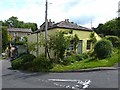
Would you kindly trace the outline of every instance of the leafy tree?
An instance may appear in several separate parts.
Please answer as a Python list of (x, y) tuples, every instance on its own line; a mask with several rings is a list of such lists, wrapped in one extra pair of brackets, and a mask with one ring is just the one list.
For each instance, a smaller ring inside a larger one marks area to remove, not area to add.
[(109, 21), (104, 24), (99, 24), (97, 28), (95, 28), (95, 32), (99, 34), (101, 34), (105, 36), (108, 35), (112, 35), (119, 36), (120, 38), (120, 18), (117, 18), (113, 19)]
[(18, 17), (13, 16), (11, 17), (7, 20), (3, 21), (5, 22), (2, 21), (3, 25), (5, 26), (17, 28), (31, 28), (33, 32), (34, 31), (38, 29), (37, 27), (37, 24), (35, 23), (25, 23), (22, 21), (18, 20)]
[(91, 40), (93, 44), (95, 44), (97, 40), (95, 36), (95, 33), (93, 31), (90, 35), (90, 40)]
[(110, 40), (112, 42), (113, 46), (114, 47), (118, 48), (120, 45), (120, 38), (119, 38), (116, 36), (106, 36), (105, 39)]
[(79, 41), (79, 39), (76, 33), (73, 38), (73, 45), (74, 51), (76, 54), (77, 45)]
[(37, 30), (37, 24), (35, 23), (24, 23), (24, 27), (27, 28), (31, 28), (33, 32), (36, 30)]
[(2, 27), (2, 50), (3, 52), (6, 48), (9, 42), (8, 35), (7, 27)]
[(19, 22), (17, 17), (16, 17), (13, 16), (9, 18), (6, 22), (7, 25), (11, 27), (18, 27)]
[(64, 32), (59, 32), (54, 35), (51, 35), (49, 41), (48, 40), (48, 45), (49, 49), (50, 49), (54, 50), (55, 54), (55, 55), (57, 58), (58, 62), (60, 61), (58, 60), (63, 60), (65, 52), (65, 51), (69, 45), (70, 43), (70, 38), (69, 37), (64, 35)]
[(27, 47), (28, 51), (33, 53), (37, 50), (36, 45), (36, 43), (31, 43), (33, 42), (29, 43), (28, 42)]

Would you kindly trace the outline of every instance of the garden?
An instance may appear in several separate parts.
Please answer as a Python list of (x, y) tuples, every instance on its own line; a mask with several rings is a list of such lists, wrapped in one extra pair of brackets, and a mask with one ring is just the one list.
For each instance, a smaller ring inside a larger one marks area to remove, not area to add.
[[(99, 41), (95, 41), (95, 39), (91, 39), (94, 41), (93, 49), (86, 53), (81, 54), (77, 54), (76, 51), (77, 46), (78, 42), (78, 39), (76, 35), (72, 37), (63, 35), (66, 33), (62, 32), (59, 32), (54, 35), (50, 36), (47, 44), (48, 48), (48, 57), (45, 56), (45, 54), (41, 54), (37, 56), (35, 56), (29, 53), (23, 54), (22, 54), (17, 58), (15, 60), (11, 61), (11, 65), (13, 69), (22, 70), (24, 70), (36, 72), (46, 72), (51, 71), (55, 72), (64, 71), (78, 70), (91, 68), (102, 67), (110, 67), (116, 65), (120, 60), (120, 38), (119, 38), (116, 36), (107, 36), (103, 38)], [(71, 40), (72, 40), (74, 44), (73, 51), (72, 51), (68, 53), (67, 52), (66, 50), (70, 44)], [(54, 58), (51, 58), (49, 55), (49, 50), (53, 50), (54, 52)], [(33, 46), (31, 47), (34, 49), (35, 49)], [(30, 49), (31, 48), (27, 49), (30, 50)]]

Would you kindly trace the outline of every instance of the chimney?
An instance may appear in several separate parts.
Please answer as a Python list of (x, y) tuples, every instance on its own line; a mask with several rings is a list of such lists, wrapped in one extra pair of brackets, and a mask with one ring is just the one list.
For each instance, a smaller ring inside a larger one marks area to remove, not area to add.
[(51, 19), (49, 19), (49, 22), (51, 22)]
[(53, 24), (54, 23), (50, 20), (52, 19), (49, 19), (48, 25), (50, 28)]
[(69, 22), (69, 19), (65, 19), (65, 22)]

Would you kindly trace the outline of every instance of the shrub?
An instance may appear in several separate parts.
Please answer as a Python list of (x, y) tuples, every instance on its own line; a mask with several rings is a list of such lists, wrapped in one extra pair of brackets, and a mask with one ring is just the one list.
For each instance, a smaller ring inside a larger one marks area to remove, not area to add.
[(85, 53), (81, 54), (75, 55), (76, 59), (76, 61), (80, 61), (88, 58), (89, 56), (88, 57), (87, 53)]
[(71, 61), (71, 57), (69, 56), (67, 57), (66, 57), (62, 60), (62, 64), (65, 65), (70, 65), (72, 60)]
[(65, 57), (62, 61), (63, 66), (64, 65), (68, 65), (75, 62), (76, 61), (80, 61), (88, 58), (89, 57), (87, 53), (82, 53), (84, 54), (77, 54)]
[(22, 54), (22, 55), (11, 62), (11, 65), (13, 69), (19, 69), (26, 70), (30, 68), (31, 66), (32, 68), (32, 61), (34, 60), (35, 56), (31, 54)]
[(18, 59), (11, 62), (12, 69), (21, 69), (22, 64), (23, 64), (22, 60)]
[(31, 54), (25, 54), (20, 57), (22, 58), (24, 63), (33, 61), (35, 58), (35, 56)]
[(42, 54), (40, 55), (34, 59), (33, 64), (33, 69), (32, 67), (33, 71), (47, 71), (52, 68), (52, 63), (46, 58), (44, 54)]
[(103, 40), (98, 41), (95, 45), (94, 47), (94, 51), (97, 57), (101, 59), (103, 59), (111, 55), (112, 53), (112, 47), (113, 47), (111, 42), (108, 40), (103, 39)]
[(105, 37), (106, 39), (111, 41), (113, 45), (113, 47), (116, 47), (120, 46), (120, 39), (116, 36), (107, 36)]

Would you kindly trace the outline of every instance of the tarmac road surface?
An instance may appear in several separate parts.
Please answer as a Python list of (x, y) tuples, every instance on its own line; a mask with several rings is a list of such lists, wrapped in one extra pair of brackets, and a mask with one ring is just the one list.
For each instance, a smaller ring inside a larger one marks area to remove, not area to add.
[[(7, 60), (2, 60), (4, 61), (0, 61), (2, 64), (2, 88), (72, 88), (77, 90), (79, 88), (83, 88), (83, 86), (85, 86), (85, 88), (118, 88), (118, 70), (103, 70), (99, 71), (83, 72), (76, 72), (54, 73), (41, 73), (43, 72), (35, 73), (25, 72), (16, 70), (12, 70), (10, 69), (11, 65), (9, 61)], [(87, 83), (86, 86), (84, 85), (82, 85), (86, 83)]]

